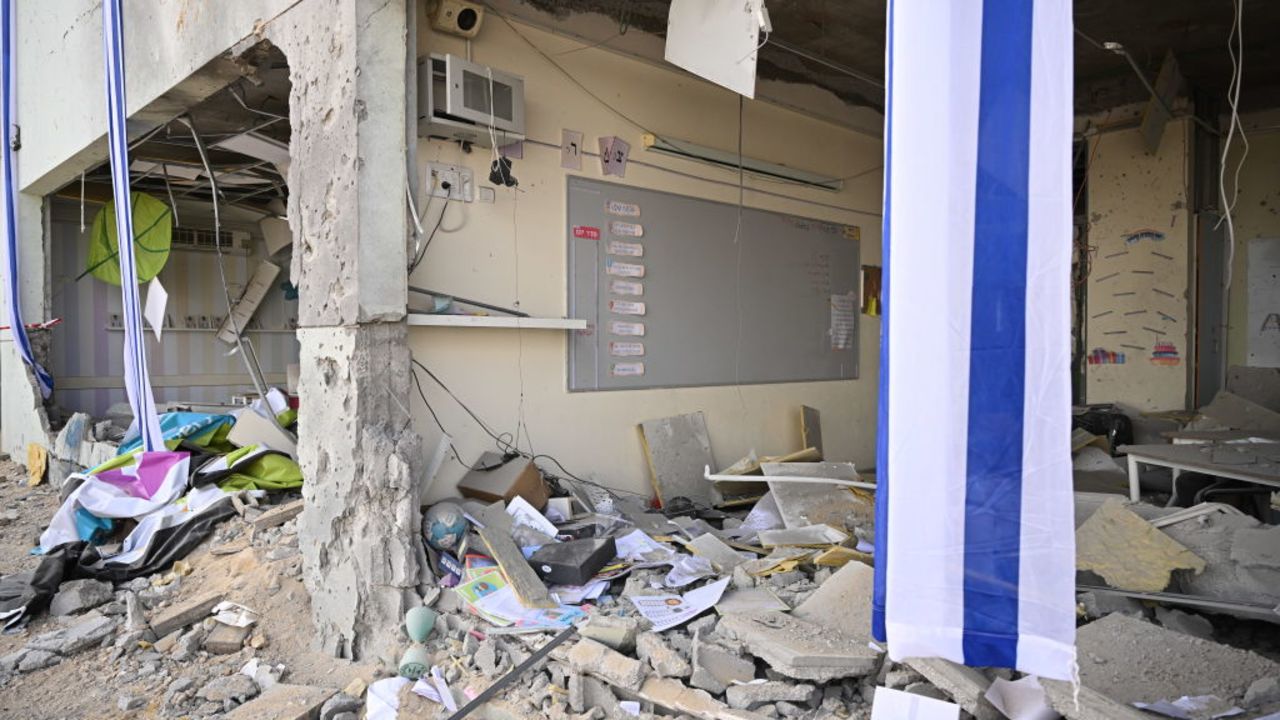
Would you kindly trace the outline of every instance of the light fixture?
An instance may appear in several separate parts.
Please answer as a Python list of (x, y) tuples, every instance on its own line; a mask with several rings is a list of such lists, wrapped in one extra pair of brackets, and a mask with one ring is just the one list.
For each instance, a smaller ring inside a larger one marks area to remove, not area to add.
[[(737, 153), (714, 148), (687, 141), (647, 133), (642, 136), (643, 147), (649, 151), (704, 163), (736, 171), (739, 167), (739, 157)], [(760, 178), (832, 191), (839, 191), (843, 184), (840, 179), (800, 170), (783, 165), (743, 156), (740, 162), (744, 172)]]

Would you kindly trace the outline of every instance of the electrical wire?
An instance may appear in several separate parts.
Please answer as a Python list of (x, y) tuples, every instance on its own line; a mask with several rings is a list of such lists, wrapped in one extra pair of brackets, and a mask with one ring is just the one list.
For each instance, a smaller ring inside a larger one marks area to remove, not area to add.
[[(1228, 37), (1227, 48), (1232, 62), (1232, 75), (1227, 97), (1231, 112), (1227, 136), (1223, 144), (1219, 170), (1219, 185), (1220, 197), (1223, 204), (1221, 217), (1213, 228), (1217, 229), (1225, 221), (1227, 228), (1227, 252), (1224, 291), (1229, 289), (1232, 283), (1235, 248), (1235, 232), (1233, 214), (1239, 195), (1239, 180), (1241, 171), (1249, 151), (1249, 143), (1239, 116), (1238, 106), (1242, 80), (1244, 59), (1243, 55), (1242, 4), (1240, 0), (1233, 0), (1234, 18), (1231, 32)], [(1233, 139), (1238, 128), (1243, 149), (1235, 170), (1232, 196), (1228, 200), (1226, 188), (1227, 163)]]
[[(882, 217), (882, 212), (878, 211), (864, 210), (785, 194), (754, 187), (745, 190), (753, 193), (782, 199), (797, 203), (820, 207), (872, 217)], [(627, 162), (629, 166), (643, 167), (685, 178), (731, 188), (736, 190), (740, 185), (735, 181), (718, 180), (629, 157)], [(561, 151), (561, 144), (526, 137), (523, 143), (527, 146), (538, 146)], [(589, 157), (599, 157), (599, 153), (583, 150), (582, 155)]]
[(580, 82), (551, 56), (536, 45), (509, 20), (505, 15), (497, 11), (490, 5), (487, 10), (503, 21), (520, 39), (582, 91), (594, 99), (600, 104), (628, 123), (646, 133), (653, 132), (645, 126), (636, 121), (603, 99)]
[[(558, 469), (559, 473), (551, 473), (544, 470), (544, 474), (553, 479), (566, 479), (580, 484), (597, 488), (616, 498), (620, 494), (646, 498), (647, 494), (616, 488), (612, 488), (572, 473), (555, 457), (546, 453), (533, 453), (523, 451), (513, 445), (510, 433), (497, 433), (467, 405), (425, 365), (411, 356), (411, 363), (419, 368), (457, 404), (495, 443), (502, 455), (523, 457), (535, 463), (543, 459), (550, 461)], [(442, 432), (448, 435), (436, 417), (436, 421)], [(695, 507), (709, 509), (702, 505), (694, 503)], [(425, 393), (422, 399), (426, 402)]]
[(444, 217), (448, 210), (450, 198), (446, 197), (440, 213), (430, 233), (415, 257), (409, 268), (408, 272), (411, 273), (417, 268), (424, 258), (427, 251), (432, 241), (441, 227)]

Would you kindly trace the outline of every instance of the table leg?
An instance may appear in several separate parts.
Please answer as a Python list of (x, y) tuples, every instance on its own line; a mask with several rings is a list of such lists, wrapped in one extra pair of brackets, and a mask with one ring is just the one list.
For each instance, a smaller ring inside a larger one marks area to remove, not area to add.
[(1132, 455), (1127, 456), (1128, 464), (1128, 468), (1130, 492), (1131, 501), (1136, 502), (1140, 501), (1139, 468), (1139, 463), (1137, 458)]

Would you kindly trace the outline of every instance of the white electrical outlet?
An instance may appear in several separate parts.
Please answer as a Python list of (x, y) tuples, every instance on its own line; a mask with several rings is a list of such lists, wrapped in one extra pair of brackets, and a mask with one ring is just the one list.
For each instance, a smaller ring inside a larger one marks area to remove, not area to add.
[(465, 202), (473, 202), (475, 194), (474, 173), (470, 168), (464, 166), (432, 162), (428, 164), (428, 175), (427, 179), (430, 196)]

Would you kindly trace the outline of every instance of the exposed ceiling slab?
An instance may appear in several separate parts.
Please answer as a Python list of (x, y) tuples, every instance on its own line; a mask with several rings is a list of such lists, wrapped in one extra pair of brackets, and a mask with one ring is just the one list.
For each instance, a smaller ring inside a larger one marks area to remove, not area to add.
[[(1206, 103), (1224, 106), (1232, 68), (1226, 46), (1233, 19), (1232, 0), (1169, 0), (1129, 2), (1110, 0), (1076, 0), (1074, 6), (1077, 34), (1075, 57), (1077, 114), (1093, 113), (1145, 100), (1149, 95), (1124, 57), (1099, 47), (1102, 42), (1122, 43), (1152, 81), (1168, 49), (1174, 52), (1189, 89)], [(774, 31), (758, 58), (758, 74), (761, 79), (806, 84), (828, 90), (851, 107), (882, 111), (886, 0), (767, 0)], [(602, 15), (613, 22), (586, 39), (610, 47), (626, 44), (625, 35), (635, 32), (660, 38), (665, 32), (669, 0), (507, 0), (493, 5), (530, 7), (554, 21), (549, 28), (580, 15)], [(1280, 40), (1273, 31), (1280, 26), (1280, 3), (1269, 0), (1243, 0), (1245, 64), (1241, 96), (1242, 112), (1280, 106)]]

